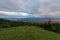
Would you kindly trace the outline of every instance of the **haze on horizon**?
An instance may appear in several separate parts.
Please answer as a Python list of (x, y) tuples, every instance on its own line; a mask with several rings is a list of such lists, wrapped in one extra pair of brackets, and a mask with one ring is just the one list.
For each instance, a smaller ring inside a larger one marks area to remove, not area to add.
[(20, 18), (33, 17), (50, 17), (53, 18), (51, 17), (56, 18), (60, 18), (60, 0), (0, 0), (0, 18)]

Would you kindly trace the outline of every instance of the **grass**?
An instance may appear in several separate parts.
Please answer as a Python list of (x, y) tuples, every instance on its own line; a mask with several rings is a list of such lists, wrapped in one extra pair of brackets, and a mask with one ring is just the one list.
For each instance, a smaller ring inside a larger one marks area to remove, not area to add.
[(0, 40), (60, 40), (60, 34), (55, 33), (44, 30), (41, 28), (36, 27), (32, 26), (21, 26), (23, 27), (18, 27), (8, 28), (0, 29)]

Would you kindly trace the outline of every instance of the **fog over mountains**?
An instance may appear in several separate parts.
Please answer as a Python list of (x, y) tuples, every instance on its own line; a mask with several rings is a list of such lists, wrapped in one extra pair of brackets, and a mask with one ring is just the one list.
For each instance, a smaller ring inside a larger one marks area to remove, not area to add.
[(45, 18), (47, 17), (50, 18), (48, 17), (53, 18), (60, 18), (60, 0), (0, 0), (0, 18), (23, 18), (36, 17)]

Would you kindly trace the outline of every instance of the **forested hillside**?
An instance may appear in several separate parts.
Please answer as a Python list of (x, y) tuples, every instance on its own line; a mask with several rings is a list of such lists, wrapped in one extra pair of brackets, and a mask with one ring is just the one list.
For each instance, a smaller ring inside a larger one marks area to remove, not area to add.
[(7, 28), (14, 27), (27, 26), (35, 26), (40, 28), (40, 27), (46, 30), (51, 31), (58, 33), (60, 33), (60, 24), (58, 23), (51, 23), (51, 20), (47, 21), (49, 22), (41, 23), (30, 22), (20, 21), (12, 21), (4, 19), (0, 19), (0, 28)]

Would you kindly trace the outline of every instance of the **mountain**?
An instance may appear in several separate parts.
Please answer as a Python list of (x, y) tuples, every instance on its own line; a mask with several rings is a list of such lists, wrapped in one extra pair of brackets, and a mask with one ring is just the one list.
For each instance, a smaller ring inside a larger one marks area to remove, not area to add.
[(21, 21), (32, 22), (44, 22), (49, 20), (53, 21), (51, 20), (55, 21), (55, 20), (59, 21), (60, 19), (60, 18), (50, 18), (46, 17), (46, 18), (35, 17), (31, 17), (29, 18), (3, 18), (5, 19), (15, 21)]

